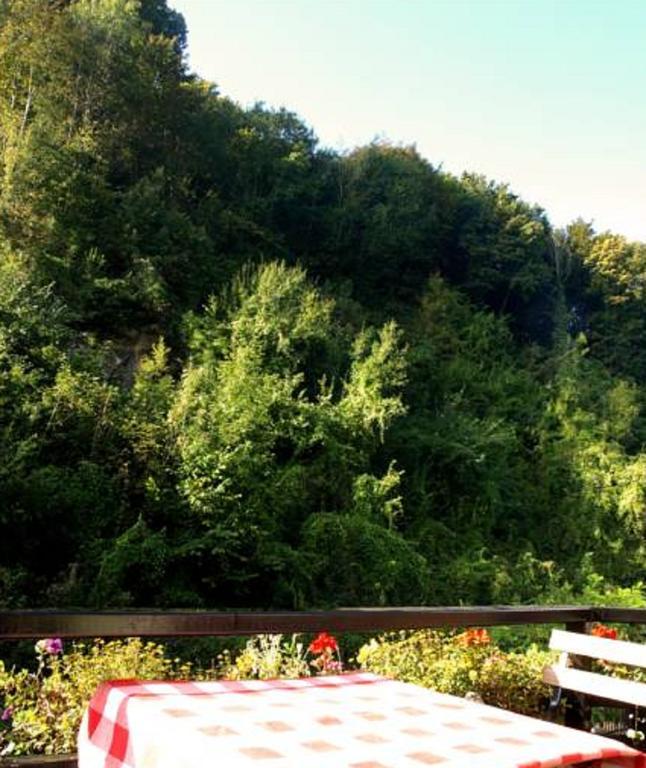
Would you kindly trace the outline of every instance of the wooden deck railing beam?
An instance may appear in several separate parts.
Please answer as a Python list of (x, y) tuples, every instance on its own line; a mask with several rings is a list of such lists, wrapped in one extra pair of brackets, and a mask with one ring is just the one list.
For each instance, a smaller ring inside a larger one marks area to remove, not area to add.
[(601, 620), (646, 623), (646, 610), (599, 608), (584, 606), (479, 606), (475, 607), (440, 607), (352, 608), (327, 611), (281, 612), (151, 611), (118, 611), (98, 612), (41, 610), (0, 612), (0, 640), (13, 640), (55, 636), (63, 638), (140, 636), (148, 637), (235, 636), (271, 633), (333, 631), (361, 632), (450, 627), (542, 624), (561, 623), (569, 625)]

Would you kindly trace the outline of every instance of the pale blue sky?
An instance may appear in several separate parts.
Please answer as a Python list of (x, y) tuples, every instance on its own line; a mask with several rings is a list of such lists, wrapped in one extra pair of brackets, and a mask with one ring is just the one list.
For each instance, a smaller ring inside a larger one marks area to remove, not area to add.
[(190, 64), (199, 75), (217, 83), (222, 93), (245, 105), (258, 100), (295, 111), (313, 128), (323, 144), (346, 150), (380, 136), (396, 143), (413, 143), (434, 164), (456, 173), (469, 169), (508, 183), (527, 201), (541, 203), (557, 226), (579, 216), (592, 220), (598, 230), (610, 229), (646, 242), (646, 0), (169, 0), (169, 4), (184, 14), (188, 25)]

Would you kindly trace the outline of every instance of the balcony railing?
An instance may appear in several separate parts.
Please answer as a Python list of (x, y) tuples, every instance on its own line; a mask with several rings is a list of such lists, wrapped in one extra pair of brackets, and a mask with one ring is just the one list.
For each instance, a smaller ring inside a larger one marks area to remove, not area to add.
[[(352, 608), (327, 611), (286, 612), (280, 611), (265, 612), (165, 611), (105, 611), (99, 612), (40, 610), (0, 612), (0, 641), (53, 637), (70, 638), (175, 637), (238, 636), (260, 634), (327, 631), (336, 632), (373, 632), (430, 628), (447, 628), (525, 625), (561, 624), (571, 631), (583, 632), (594, 622), (611, 623), (646, 624), (646, 609), (587, 606), (478, 606), (474, 607), (434, 607)], [(77, 768), (75, 755), (0, 758), (0, 768)]]

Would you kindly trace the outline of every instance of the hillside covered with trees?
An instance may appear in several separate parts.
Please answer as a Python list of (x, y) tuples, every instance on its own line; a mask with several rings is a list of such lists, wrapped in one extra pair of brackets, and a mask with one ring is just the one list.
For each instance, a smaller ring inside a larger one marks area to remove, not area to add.
[(541, 209), (523, 202), (506, 186), (472, 174), (457, 178), (436, 168), (413, 149), (378, 142), (341, 154), (319, 146), (313, 131), (291, 112), (258, 105), (244, 110), (187, 69), (185, 21), (161, 0), (0, 0), (0, 606), (302, 607), (371, 604), (439, 604), (535, 601), (580, 593), (592, 583), (630, 587), (644, 580), (646, 489), (646, 246), (578, 221), (556, 231)]

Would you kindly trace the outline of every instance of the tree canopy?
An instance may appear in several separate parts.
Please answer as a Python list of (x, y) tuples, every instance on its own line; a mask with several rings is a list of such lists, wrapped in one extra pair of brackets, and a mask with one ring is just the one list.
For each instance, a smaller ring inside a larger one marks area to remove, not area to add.
[(542, 209), (524, 203), (507, 185), (469, 174), (458, 178), (435, 167), (413, 148), (378, 141), (342, 154), (319, 146), (313, 130), (288, 109), (237, 105), (188, 69), (185, 20), (162, 0), (13, 0), (0, 8), (0, 605), (279, 607), (535, 600), (579, 592), (595, 580), (627, 587), (644, 581), (645, 492), (646, 246), (580, 221), (555, 231)]

